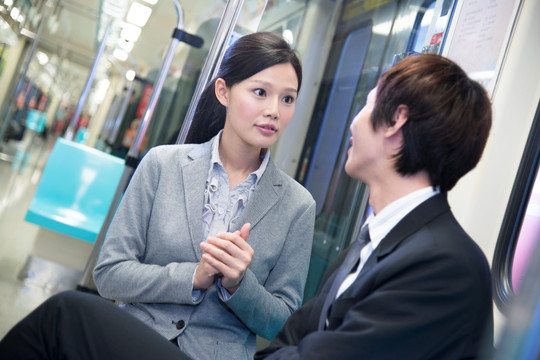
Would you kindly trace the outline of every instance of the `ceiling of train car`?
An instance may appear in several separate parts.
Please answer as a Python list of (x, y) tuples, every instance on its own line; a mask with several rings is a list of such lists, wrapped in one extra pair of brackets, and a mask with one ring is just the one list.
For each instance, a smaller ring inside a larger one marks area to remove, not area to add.
[[(178, 19), (175, 3), (180, 3), (184, 17), (184, 30), (194, 34), (198, 26), (208, 18), (220, 18), (227, 0), (160, 0), (151, 6), (151, 0), (60, 0), (49, 2), (52, 6), (47, 8), (43, 5), (46, 1), (34, 0), (2, 0), (0, 6), (3, 19), (8, 21), (15, 30), (19, 24), (19, 32), (31, 39), (36, 38), (39, 31), (40, 20), (45, 19), (36, 49), (46, 54), (50, 63), (41, 67), (34, 60), (30, 66), (31, 78), (48, 71), (50, 80), (60, 76), (69, 79), (72, 88), (82, 88), (97, 53), (99, 46), (111, 17), (106, 15), (108, 7), (126, 13), (131, 3), (138, 2), (152, 8), (151, 15), (134, 45), (127, 60), (119, 60), (113, 57), (113, 52), (117, 45), (122, 25), (126, 23), (125, 18), (112, 20), (112, 29), (102, 56), (112, 61), (104, 63), (113, 71), (124, 72), (129, 69), (136, 69), (139, 76), (144, 76), (149, 70), (160, 68), (163, 55), (170, 43), (173, 30), (177, 27)], [(23, 26), (12, 20), (11, 9), (18, 7), (27, 19)], [(181, 51), (184, 46), (179, 45), (177, 49)], [(54, 81), (65, 81), (58, 78)], [(5, 43), (1, 37), (0, 43)]]
[[(50, 51), (79, 64), (86, 66), (91, 65), (107, 25), (103, 19), (104, 5), (100, 5), (101, 1), (105, 4), (108, 0), (61, 0), (58, 7), (54, 9), (49, 22), (53, 25), (56, 19), (58, 26), (52, 26), (48, 23), (44, 28), (40, 46)], [(172, 32), (177, 24), (178, 18), (173, 0), (160, 0), (154, 5), (150, 5), (141, 0), (140, 3), (152, 7), (152, 14), (143, 29), (131, 52), (138, 64), (143, 70), (155, 65), (156, 60), (160, 60), (164, 49), (168, 46)], [(183, 8), (185, 26), (187, 31), (193, 32), (197, 21), (201, 21), (203, 17), (215, 15), (220, 16), (224, 6), (225, 0), (201, 0), (195, 1), (185, 0), (179, 2)], [(118, 29), (124, 21), (120, 20), (114, 22), (105, 53), (111, 55), (115, 47), (114, 43), (118, 36)], [(135, 1), (131, 0), (122, 1), (116, 0), (116, 3), (124, 3), (128, 5)], [(131, 61), (127, 60), (127, 66), (129, 67)]]
[[(116, 11), (123, 14), (112, 22), (112, 26), (103, 55), (108, 61), (100, 60), (97, 72), (102, 78), (114, 73), (125, 74), (127, 70), (134, 69), (139, 77), (146, 77), (150, 71), (159, 69), (163, 61), (163, 57), (171, 42), (171, 36), (178, 23), (176, 3), (182, 7), (184, 31), (205, 37), (209, 47), (215, 28), (227, 4), (227, 0), (36, 0), (0, 0), (0, 11), (2, 18), (18, 33), (31, 39), (38, 38), (37, 51), (42, 52), (48, 57), (47, 63), (43, 64), (34, 57), (28, 71), (29, 78), (34, 79), (40, 88), (51, 88), (56, 92), (78, 96), (83, 88), (99, 48), (112, 13)], [(124, 60), (119, 60), (112, 55), (117, 47), (128, 10), (132, 3), (139, 3), (150, 7), (152, 12), (141, 33), (130, 52), (130, 56)], [(267, 8), (273, 8), (278, 13), (296, 12), (304, 6), (304, 1), (278, 0), (271, 0)], [(244, 4), (243, 13), (249, 14), (255, 8), (264, 8), (265, 0), (252, 0)], [(189, 48), (187, 44), (179, 43), (174, 63), (182, 62), (182, 56), (187, 55)], [(18, 24), (11, 11), (17, 7), (27, 17)], [(242, 19), (247, 24), (257, 19), (246, 19)], [(39, 37), (40, 24), (44, 24)], [(0, 44), (4, 41), (0, 31)]]

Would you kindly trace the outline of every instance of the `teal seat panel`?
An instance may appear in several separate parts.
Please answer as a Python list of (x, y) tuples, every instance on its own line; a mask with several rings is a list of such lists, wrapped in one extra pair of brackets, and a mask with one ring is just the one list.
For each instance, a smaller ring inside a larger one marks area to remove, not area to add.
[(124, 160), (82, 144), (58, 138), (50, 154), (34, 196), (26, 214), (25, 220), (46, 228), (86, 241), (94, 242), (105, 219), (124, 169)]
[(42, 204), (36, 204), (33, 209), (28, 210), (24, 220), (39, 225), (44, 228), (85, 241), (92, 243), (94, 243), (100, 228), (100, 224), (84, 224), (73, 222), (73, 217), (64, 217), (59, 214), (59, 210), (64, 210), (56, 206), (50, 206), (50, 211), (46, 212), (47, 207)]

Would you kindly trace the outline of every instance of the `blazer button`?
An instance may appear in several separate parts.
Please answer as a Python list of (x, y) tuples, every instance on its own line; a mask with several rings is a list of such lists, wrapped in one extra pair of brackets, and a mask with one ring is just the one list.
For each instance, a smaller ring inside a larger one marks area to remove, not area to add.
[(176, 328), (179, 330), (183, 329), (185, 325), (185, 321), (183, 320), (179, 320), (179, 321), (175, 323)]

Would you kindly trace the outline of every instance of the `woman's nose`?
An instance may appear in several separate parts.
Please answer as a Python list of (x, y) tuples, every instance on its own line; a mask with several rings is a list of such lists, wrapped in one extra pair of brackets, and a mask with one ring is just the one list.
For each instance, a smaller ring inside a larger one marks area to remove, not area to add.
[(279, 117), (279, 100), (269, 100), (266, 107), (264, 115), (273, 119), (277, 120)]

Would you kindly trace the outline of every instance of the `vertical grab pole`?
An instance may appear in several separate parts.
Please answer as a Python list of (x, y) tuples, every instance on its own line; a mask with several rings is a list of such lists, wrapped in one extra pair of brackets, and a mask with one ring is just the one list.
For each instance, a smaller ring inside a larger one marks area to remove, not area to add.
[[(103, 243), (110, 224), (114, 216), (118, 204), (138, 163), (138, 151), (145, 133), (150, 122), (165, 79), (176, 48), (178, 44), (179, 40), (173, 38), (171, 41), (156, 81), (148, 104), (143, 117), (142, 122), (136, 137), (128, 152), (123, 173), (114, 195), (109, 209), (103, 224), (97, 237), (89, 259), (87, 263), (80, 283), (77, 287), (78, 290), (85, 291), (90, 291), (96, 286), (93, 282), (92, 274), (98, 258), (100, 249)], [(183, 26), (182, 14), (179, 10), (179, 26)]]
[(24, 79), (27, 73), (35, 52), (38, 44), (41, 39), (41, 37), (44, 26), (47, 22), (49, 15), (51, 3), (48, 2), (44, 4), (45, 10), (40, 21), (38, 28), (37, 33), (33, 40), (31, 49), (27, 56), (23, 71), (19, 76), (19, 80), (16, 87), (9, 104), (7, 110), (4, 120), (0, 129), (0, 142), (2, 142), (4, 135), (7, 130), (7, 126), (10, 120), (12, 109), (15, 103), (17, 95), (21, 90)]
[[(135, 75), (138, 70), (136, 61), (133, 58), (129, 53), (129, 57), (133, 59), (134, 69), (127, 70), (124, 75), (124, 79), (128, 85), (124, 85), (122, 91), (122, 95), (119, 99), (115, 99), (111, 105), (110, 111), (107, 115), (103, 124), (101, 133), (99, 137), (105, 144), (112, 141), (116, 136), (117, 132), (126, 110), (133, 91), (134, 83), (134, 78), (132, 79), (128, 78), (127, 74), (132, 70)], [(126, 70), (123, 66), (119, 65), (114, 58), (108, 58), (108, 60), (120, 70)]]
[(233, 30), (236, 25), (244, 0), (233, 0), (227, 2), (227, 5), (217, 29), (216, 34), (209, 50), (209, 53), (201, 71), (200, 77), (180, 131), (176, 143), (180, 144), (184, 143), (191, 125), (195, 111), (201, 95), (206, 85), (216, 74), (219, 68)]
[[(119, 112), (114, 122), (114, 125), (110, 134), (106, 140), (112, 143), (116, 137), (118, 133), (121, 123), (127, 109), (130, 100), (133, 93), (134, 84), (136, 79), (131, 79), (127, 92), (123, 101)], [(135, 75), (138, 71), (138, 65), (136, 61), (131, 54), (128, 54), (130, 59), (131, 59), (133, 64)]]
[(80, 98), (75, 112), (67, 129), (64, 137), (68, 140), (73, 140), (75, 134), (74, 133), (79, 117), (81, 113), (93, 81), (97, 67), (104, 51), (107, 41), (109, 35), (111, 31), (112, 26), (112, 22), (110, 22), (107, 27), (95, 58), (84, 88)]
[(186, 33), (182, 31), (183, 25), (183, 14), (182, 9), (178, 1), (174, 0), (178, 17), (178, 24), (174, 31), (170, 44), (154, 86), (150, 99), (142, 119), (141, 125), (133, 143), (127, 154), (124, 170), (103, 224), (97, 237), (89, 259), (86, 265), (81, 281), (77, 286), (77, 290), (90, 292), (94, 292), (95, 287), (92, 276), (93, 270), (97, 262), (98, 255), (105, 238), (106, 234), (114, 216), (117, 206), (124, 192), (139, 161), (138, 156), (138, 152), (144, 138), (145, 133), (150, 122), (165, 79), (177, 46), (180, 40), (197, 47), (202, 46), (202, 39)]

